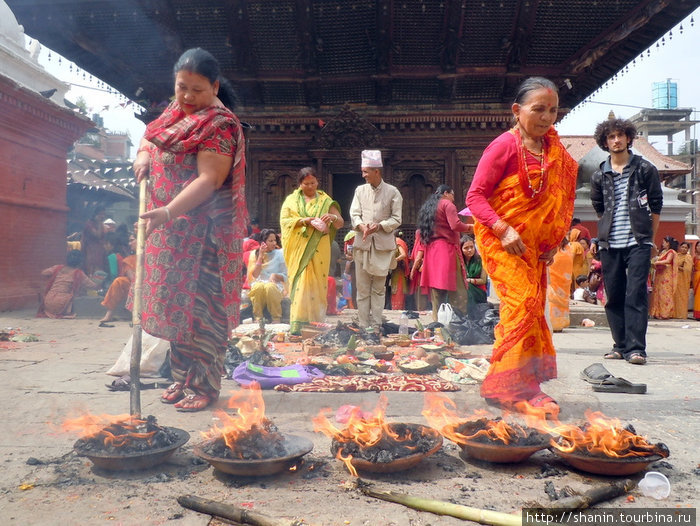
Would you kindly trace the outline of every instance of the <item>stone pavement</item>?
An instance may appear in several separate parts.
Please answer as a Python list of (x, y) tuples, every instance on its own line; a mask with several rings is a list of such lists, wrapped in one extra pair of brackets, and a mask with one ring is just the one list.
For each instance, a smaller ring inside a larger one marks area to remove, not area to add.
[[(48, 502), (22, 494), (18, 486), (35, 476), (27, 458), (57, 458), (70, 452), (74, 438), (54, 431), (48, 423), (59, 423), (73, 408), (82, 407), (92, 413), (120, 414), (129, 412), (129, 393), (110, 393), (104, 385), (114, 378), (103, 374), (115, 361), (132, 332), (127, 321), (117, 321), (114, 328), (99, 328), (95, 317), (66, 320), (36, 319), (33, 311), (0, 312), (0, 329), (13, 328), (36, 335), (40, 341), (0, 347), (0, 398), (4, 403), (0, 435), (0, 458), (3, 468), (0, 478), (0, 524), (52, 524), (51, 520), (32, 521), (32, 510), (26, 510), (26, 499), (38, 508), (35, 513), (49, 514)], [(621, 361), (602, 360), (602, 356), (611, 346), (609, 330), (599, 324), (589, 328), (575, 326), (553, 335), (558, 354), (559, 377), (544, 385), (545, 391), (560, 402), (563, 421), (579, 421), (586, 409), (593, 409), (633, 424), (637, 431), (654, 442), (664, 442), (670, 449), (669, 467), (664, 471), (671, 480), (672, 496), (669, 500), (649, 503), (664, 507), (698, 505), (700, 415), (700, 322), (692, 320), (650, 321), (648, 333), (648, 365), (637, 366)], [(264, 395), (268, 415), (282, 429), (299, 431), (317, 443), (327, 441), (313, 432), (310, 420), (323, 406), (336, 408), (345, 403), (376, 405), (377, 393), (301, 394), (266, 391)], [(156, 415), (162, 424), (186, 429), (198, 441), (199, 431), (207, 430), (213, 421), (211, 410), (190, 414), (177, 412), (159, 402), (160, 390), (142, 391), (142, 413)], [(646, 395), (598, 393), (578, 377), (581, 371), (593, 362), (602, 362), (613, 375), (649, 385)], [(389, 392), (387, 419), (424, 423), (422, 414), (423, 394)], [(465, 414), (487, 407), (479, 396), (478, 386), (464, 386), (461, 391), (449, 394)], [(219, 407), (224, 409), (227, 392), (236, 388), (235, 381), (225, 380)], [(489, 354), (489, 346), (474, 346), (474, 355)], [(176, 524), (206, 524), (192, 520)], [(430, 322), (426, 312), (421, 321)], [(389, 313), (392, 320), (399, 313)]]

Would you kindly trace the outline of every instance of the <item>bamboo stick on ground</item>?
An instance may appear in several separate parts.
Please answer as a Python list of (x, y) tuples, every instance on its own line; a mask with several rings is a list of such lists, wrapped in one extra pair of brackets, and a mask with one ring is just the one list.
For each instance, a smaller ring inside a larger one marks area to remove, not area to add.
[(383, 500), (400, 504), (421, 511), (425, 511), (440, 515), (446, 515), (462, 519), (495, 526), (522, 526), (522, 514), (512, 514), (469, 507), (452, 503), (418, 497), (400, 493), (373, 489), (364, 483), (358, 481), (358, 487), (363, 494)]
[(184, 507), (198, 512), (215, 516), (234, 521), (242, 524), (256, 526), (297, 526), (302, 523), (298, 521), (281, 520), (258, 512), (241, 508), (228, 504), (198, 497), (190, 495), (185, 495), (177, 498), (179, 504)]
[(147, 179), (143, 178), (140, 183), (139, 190), (139, 217), (137, 235), (136, 266), (134, 280), (132, 319), (133, 330), (132, 335), (132, 347), (130, 363), (130, 413), (132, 417), (141, 419), (140, 386), (140, 365), (142, 349), (141, 307), (144, 264), (145, 233), (146, 223), (140, 217), (146, 210)]
[(595, 486), (581, 494), (563, 498), (543, 505), (539, 504), (532, 507), (545, 512), (560, 513), (570, 511), (582, 510), (588, 508), (594, 504), (610, 500), (625, 494), (635, 487), (636, 483), (629, 479), (612, 482), (614, 483)]

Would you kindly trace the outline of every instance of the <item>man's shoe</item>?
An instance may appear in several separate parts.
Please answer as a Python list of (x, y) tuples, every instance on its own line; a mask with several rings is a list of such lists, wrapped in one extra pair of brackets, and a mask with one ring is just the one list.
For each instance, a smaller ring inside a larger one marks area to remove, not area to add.
[(631, 364), (639, 365), (643, 365), (646, 364), (646, 358), (640, 354), (638, 353), (634, 353), (629, 357), (628, 362)]

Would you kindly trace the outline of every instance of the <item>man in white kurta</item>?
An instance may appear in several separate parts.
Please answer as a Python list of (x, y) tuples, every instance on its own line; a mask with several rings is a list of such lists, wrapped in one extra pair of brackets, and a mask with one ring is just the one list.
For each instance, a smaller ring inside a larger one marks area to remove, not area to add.
[(397, 188), (383, 181), (381, 152), (377, 150), (364, 150), (362, 154), (362, 175), (367, 183), (356, 188), (350, 210), (352, 226), (357, 233), (353, 247), (353, 257), (355, 265), (357, 292), (357, 305), (360, 328), (380, 331), (386, 291), (385, 282), (390, 268), (395, 262), (396, 243), (393, 231), (402, 224), (402, 197)]

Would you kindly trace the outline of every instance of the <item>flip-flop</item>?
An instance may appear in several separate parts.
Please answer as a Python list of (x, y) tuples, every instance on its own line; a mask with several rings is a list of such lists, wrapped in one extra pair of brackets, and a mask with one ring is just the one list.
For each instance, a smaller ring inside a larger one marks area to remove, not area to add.
[(116, 326), (115, 325), (111, 323), (105, 322), (100, 322), (98, 325), (98, 327), (108, 328), (112, 328)]
[(585, 368), (580, 374), (580, 377), (584, 380), (592, 384), (600, 384), (605, 380), (614, 376), (604, 367), (602, 363), (595, 363)]
[(633, 383), (623, 378), (611, 377), (600, 384), (592, 386), (593, 391), (598, 392), (620, 393), (637, 394), (644, 394), (647, 390), (647, 385), (643, 383)]
[(640, 394), (646, 393), (647, 388), (646, 384), (640, 383), (633, 383), (623, 378), (616, 377), (609, 372), (601, 363), (594, 363), (583, 370), (580, 374), (581, 378), (592, 384), (593, 390), (597, 392)]
[[(109, 390), (114, 392), (119, 391), (130, 391), (130, 375), (125, 375), (121, 377), (116, 379), (109, 384), (104, 384)], [(143, 390), (154, 389), (158, 387), (158, 383), (146, 383), (140, 382), (140, 389)]]

